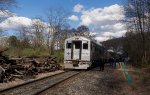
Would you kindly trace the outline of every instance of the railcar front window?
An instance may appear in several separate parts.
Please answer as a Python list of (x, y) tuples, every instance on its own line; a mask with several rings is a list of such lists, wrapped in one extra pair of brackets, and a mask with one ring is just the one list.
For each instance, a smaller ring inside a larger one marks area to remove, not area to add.
[(66, 46), (66, 48), (70, 49), (71, 47), (71, 43), (67, 43)]
[(75, 49), (80, 49), (81, 47), (81, 43), (79, 42), (75, 42)]
[(83, 43), (83, 49), (88, 49), (88, 44), (87, 43)]

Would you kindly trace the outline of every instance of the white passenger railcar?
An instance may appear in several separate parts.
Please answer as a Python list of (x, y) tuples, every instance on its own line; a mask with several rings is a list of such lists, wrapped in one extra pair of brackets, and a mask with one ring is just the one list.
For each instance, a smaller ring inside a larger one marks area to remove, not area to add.
[(81, 36), (74, 36), (76, 37), (72, 37), (65, 40), (65, 44), (64, 59), (64, 64), (65, 68), (70, 69), (87, 69), (97, 62), (99, 62), (99, 65), (101, 61), (99, 61), (103, 58), (104, 54), (104, 47), (100, 44), (99, 44), (92, 40)]

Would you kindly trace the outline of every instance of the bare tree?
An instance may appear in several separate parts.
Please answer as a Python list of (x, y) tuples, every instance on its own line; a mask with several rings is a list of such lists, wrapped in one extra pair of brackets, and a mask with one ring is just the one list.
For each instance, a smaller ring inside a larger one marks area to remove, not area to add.
[(23, 48), (31, 46), (30, 45), (31, 38), (33, 38), (30, 30), (31, 30), (29, 27), (21, 26), (18, 31), (18, 38), (20, 41), (20, 47)]
[(27, 36), (29, 32), (28, 27), (26, 27), (22, 25), (22, 27), (21, 25), (18, 29), (18, 33), (17, 34), (19, 39), (22, 40), (27, 37)]
[(76, 31), (77, 35), (86, 37), (92, 39), (94, 39), (96, 35), (91, 31), (90, 30), (87, 26), (83, 25), (82, 25), (78, 27), (77, 27)]
[(9, 46), (15, 48), (13, 47), (18, 47), (19, 45), (19, 41), (16, 36), (10, 36), (8, 40)]
[[(129, 35), (131, 36), (127, 35), (127, 37), (131, 40), (127, 42), (129, 42), (129, 43), (133, 42), (132, 45), (133, 46), (140, 50), (139, 54), (138, 55), (140, 60), (141, 57), (141, 61), (138, 62), (147, 63), (149, 62), (146, 60), (150, 59), (146, 57), (148, 57), (147, 51), (150, 50), (146, 47), (148, 47), (148, 43), (147, 38), (145, 34), (147, 33), (145, 32), (149, 32), (150, 28), (150, 22), (149, 24), (150, 18), (150, 1), (148, 0), (127, 0), (128, 2), (127, 1), (127, 6), (125, 7), (127, 22), (128, 22), (127, 24), (127, 28), (128, 32), (132, 32), (132, 35), (134, 36)], [(139, 42), (138, 44), (135, 42)], [(134, 53), (133, 51), (132, 53)], [(136, 45), (133, 45), (134, 44)], [(130, 48), (131, 50), (131, 47)]]
[(33, 21), (31, 25), (32, 26), (25, 27), (27, 26), (21, 26), (18, 31), (18, 35), (17, 33), (19, 39), (22, 43), (22, 47), (26, 47), (25, 44), (32, 44), (32, 46), (36, 48), (37, 47), (39, 47), (43, 45), (45, 41), (44, 37), (45, 33), (46, 29), (45, 31), (45, 26), (46, 26), (41, 18), (37, 18), (33, 19)]
[[(4, 13), (11, 14), (7, 11), (5, 10), (9, 10), (9, 8), (13, 7), (11, 6), (16, 6), (16, 0), (0, 0), (0, 13)], [(1, 22), (6, 18), (0, 15), (0, 22)], [(0, 29), (0, 36), (2, 36), (3, 31), (4, 30)]]
[(64, 28), (66, 26), (67, 22), (68, 13), (62, 8), (54, 8), (52, 7), (48, 9), (46, 13), (46, 14), (48, 21), (48, 34), (47, 41), (47, 45), (50, 50), (50, 55), (52, 55), (56, 44), (56, 48), (57, 46), (57, 44), (59, 40), (58, 37), (59, 39), (58, 35), (62, 36), (60, 34)]
[(89, 32), (89, 28), (87, 26), (83, 25), (82, 25), (78, 27), (77, 30), (79, 32)]
[(34, 19), (34, 20), (32, 24), (32, 34), (33, 32), (32, 36), (33, 34), (33, 38), (34, 46), (37, 47), (42, 46), (44, 44), (44, 40), (45, 26), (43, 20), (41, 18), (38, 18)]

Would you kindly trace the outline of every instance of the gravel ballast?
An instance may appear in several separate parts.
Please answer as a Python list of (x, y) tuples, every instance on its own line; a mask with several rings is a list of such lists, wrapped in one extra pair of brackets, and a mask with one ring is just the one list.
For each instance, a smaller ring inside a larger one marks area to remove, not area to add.
[[(40, 94), (43, 95), (127, 95), (127, 92), (122, 90), (126, 90), (122, 87), (123, 82), (124, 84), (123, 80), (119, 80), (119, 79), (114, 77), (114, 70), (112, 69), (107, 68), (103, 71), (105, 72), (99, 71), (99, 68), (93, 70), (84, 72), (78, 75), (74, 78), (60, 84), (54, 87), (49, 89), (42, 93)], [(134, 95), (133, 93), (130, 95)]]
[(5, 83), (0, 83), (0, 90), (1, 90), (11, 87), (22, 84), (26, 82), (32, 81), (45, 77), (50, 76), (64, 72), (63, 70), (59, 70), (57, 71), (45, 73), (42, 73), (35, 76), (35, 78), (30, 78), (22, 80), (23, 79), (16, 79), (16, 80)]

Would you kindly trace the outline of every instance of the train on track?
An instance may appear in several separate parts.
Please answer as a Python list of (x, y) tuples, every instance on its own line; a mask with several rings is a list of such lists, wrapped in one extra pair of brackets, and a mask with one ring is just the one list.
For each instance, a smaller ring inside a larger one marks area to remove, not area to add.
[(87, 69), (95, 65), (96, 63), (101, 64), (100, 62), (102, 62), (99, 60), (102, 60), (104, 56), (106, 50), (105, 49), (102, 45), (94, 40), (92, 40), (88, 38), (80, 36), (76, 36), (66, 39), (64, 45), (65, 43), (64, 56), (64, 63), (65, 69)]

